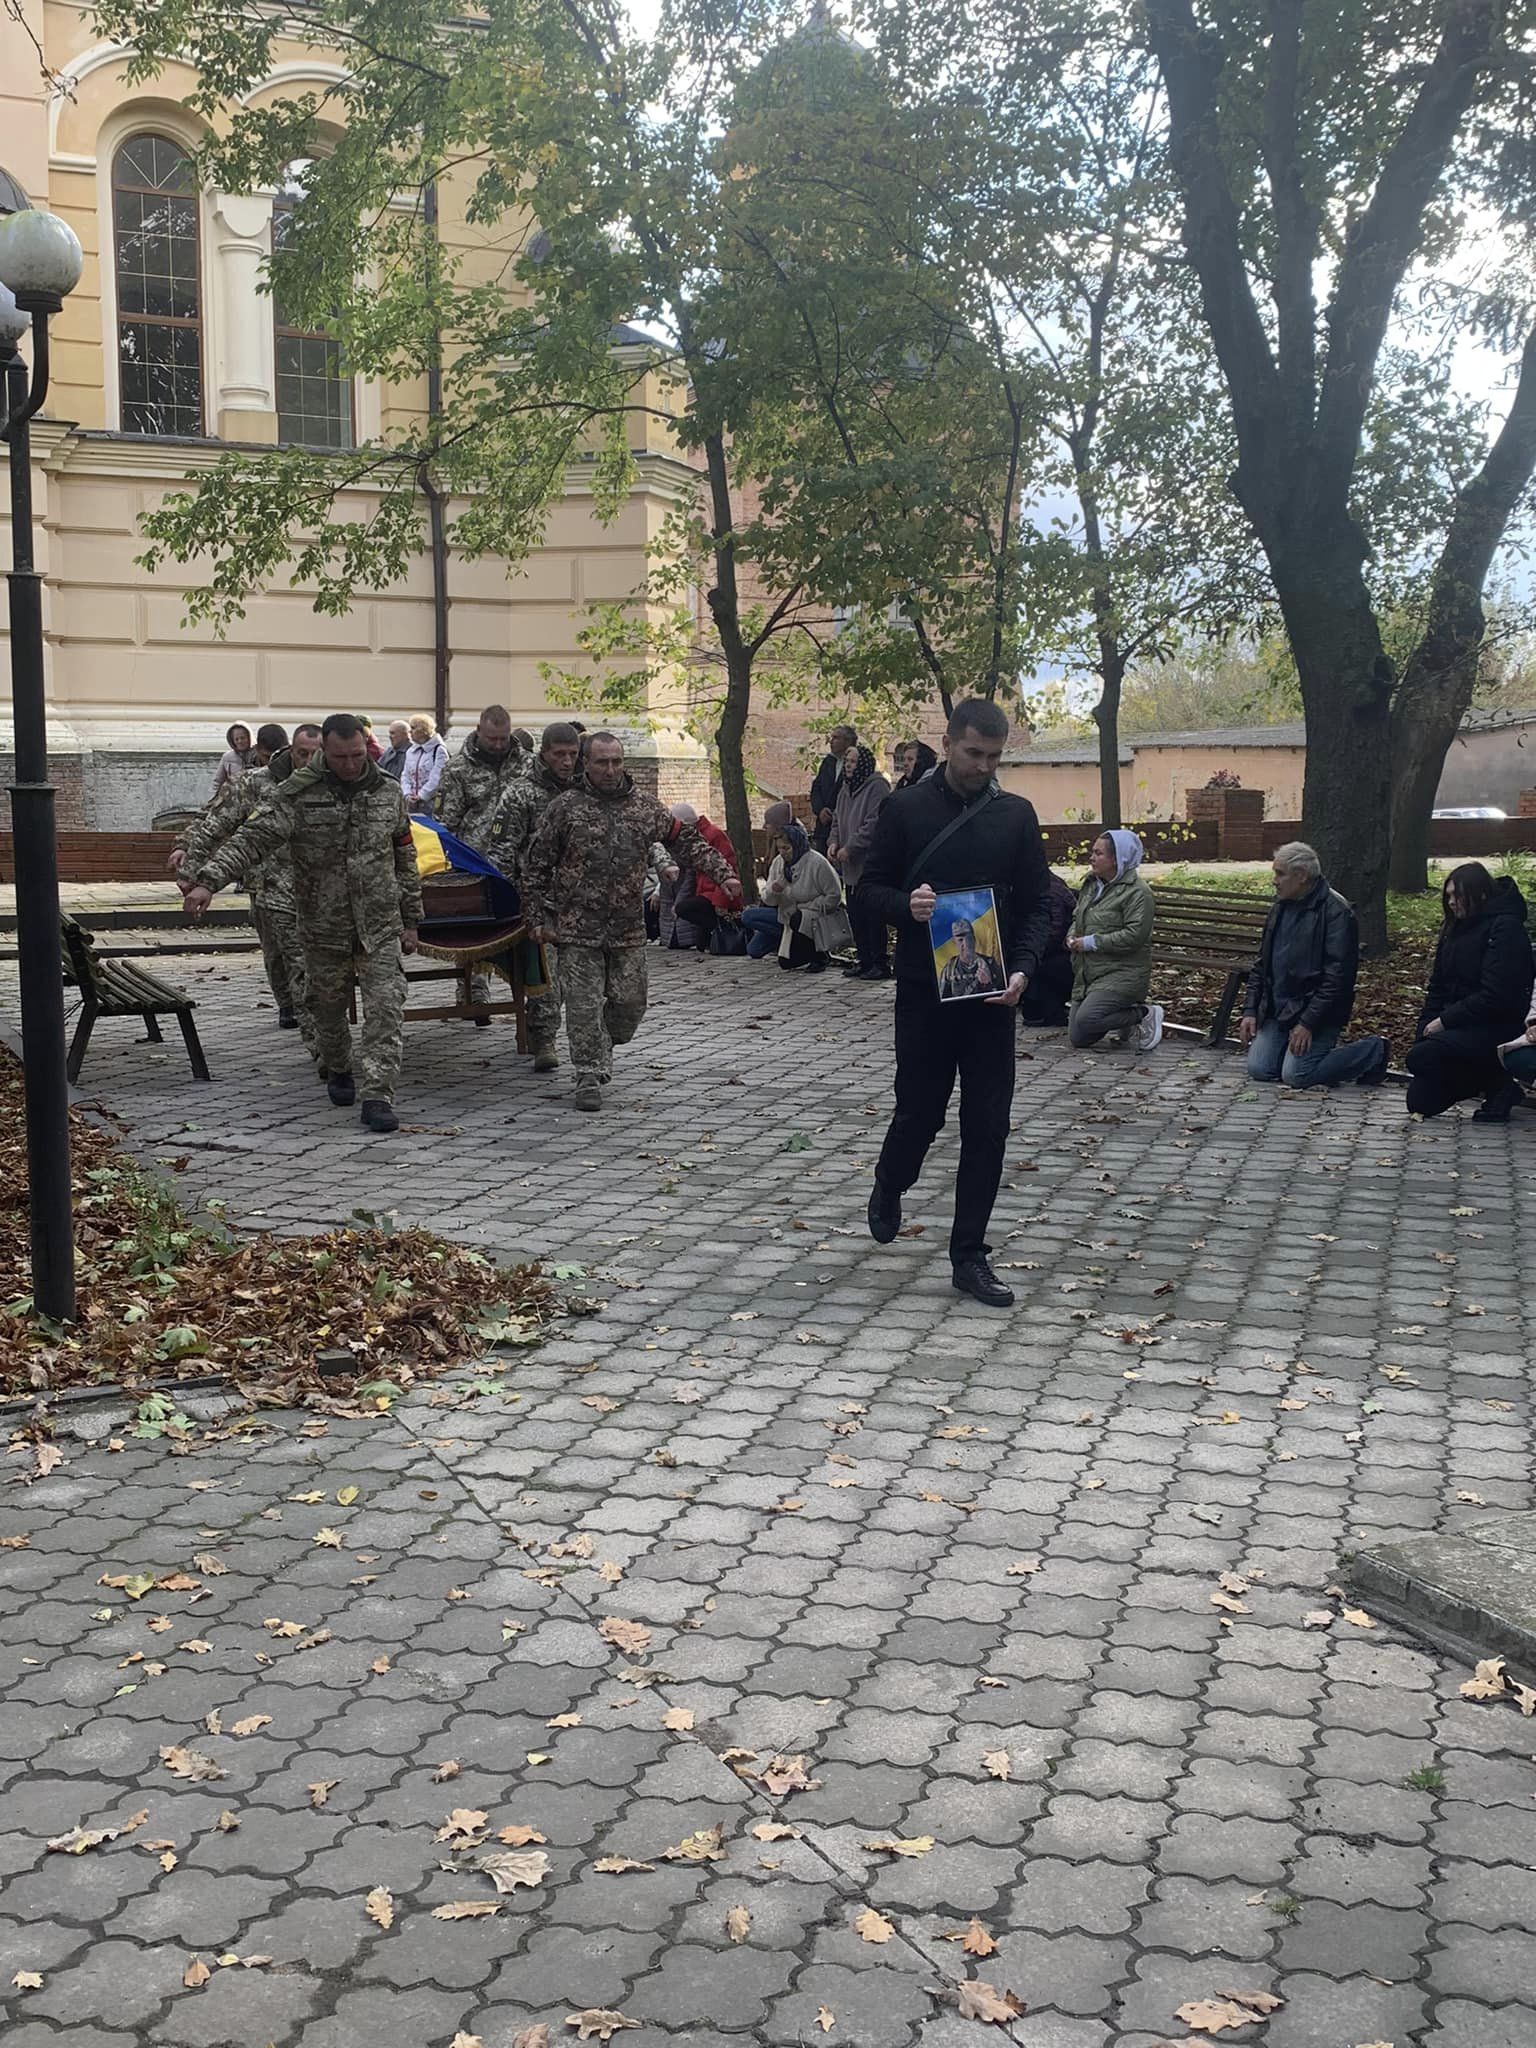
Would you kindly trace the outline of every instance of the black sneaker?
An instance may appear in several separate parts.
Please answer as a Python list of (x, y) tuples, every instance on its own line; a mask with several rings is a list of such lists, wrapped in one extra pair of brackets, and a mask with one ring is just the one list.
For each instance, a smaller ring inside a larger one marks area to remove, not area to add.
[(967, 1294), (982, 1304), (993, 1308), (1004, 1309), (1014, 1305), (1015, 1297), (1012, 1290), (999, 1281), (985, 1257), (979, 1256), (956, 1264), (953, 1270), (953, 1285), (957, 1290)]
[(877, 1173), (868, 1203), (867, 1218), (870, 1235), (877, 1243), (886, 1244), (892, 1242), (899, 1233), (902, 1222), (901, 1197), (889, 1189)]
[(399, 1129), (399, 1119), (391, 1104), (380, 1098), (364, 1099), (361, 1111), (361, 1120), (364, 1126), (373, 1132), (386, 1133)]
[(339, 1107), (351, 1106), (356, 1098), (354, 1077), (350, 1071), (337, 1071), (330, 1075), (327, 1084), (327, 1092), (332, 1103)]
[(294, 1011), (290, 1008), (281, 1008), (278, 1013), (277, 1022), (280, 1029), (290, 1030), (298, 1028), (298, 1020)]
[(1357, 1077), (1357, 1085), (1366, 1088), (1377, 1088), (1384, 1082), (1389, 1068), (1389, 1049), (1387, 1041), (1383, 1038), (1378, 1040), (1378, 1057), (1371, 1067)]

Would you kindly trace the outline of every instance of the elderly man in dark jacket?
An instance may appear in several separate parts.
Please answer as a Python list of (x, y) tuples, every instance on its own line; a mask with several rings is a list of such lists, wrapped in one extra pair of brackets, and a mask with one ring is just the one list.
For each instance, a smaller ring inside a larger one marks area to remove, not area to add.
[(835, 814), (835, 809), (842, 778), (844, 757), (849, 746), (857, 745), (857, 734), (852, 726), (844, 724), (835, 727), (829, 737), (829, 751), (820, 765), (810, 792), (811, 822), (811, 845), (819, 852), (826, 853)]
[(1379, 1084), (1389, 1064), (1387, 1040), (1374, 1034), (1341, 1048), (1337, 1043), (1352, 1011), (1358, 962), (1358, 926), (1352, 907), (1324, 879), (1316, 851), (1302, 842), (1292, 842), (1278, 848), (1273, 857), (1275, 901), (1266, 924), (1257, 964), (1250, 975), (1239, 1038), (1248, 1051), (1248, 1076), (1259, 1081), (1282, 1081), (1293, 1088), (1340, 1085), (1350, 1079), (1367, 1086)]

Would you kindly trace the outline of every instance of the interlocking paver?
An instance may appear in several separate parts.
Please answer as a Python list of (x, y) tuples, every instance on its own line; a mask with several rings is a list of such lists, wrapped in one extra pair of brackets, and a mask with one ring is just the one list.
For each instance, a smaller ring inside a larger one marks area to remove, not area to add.
[[(1528, 2048), (1536, 2033), (1530, 1741), (1515, 1710), (1461, 1700), (1459, 1667), (1388, 1630), (1303, 1629), (1351, 1545), (1439, 1526), (1530, 1501), (1529, 1388), (1536, 1250), (1525, 1131), (1406, 1125), (1394, 1094), (1260, 1098), (1233, 1062), (1178, 1042), (1141, 1061), (1079, 1060), (1049, 1037), (1026, 1046), (1010, 1158), (995, 1236), (1021, 1306), (1002, 1319), (951, 1298), (941, 1257), (949, 1136), (909, 1206), (924, 1235), (872, 1252), (860, 1200), (887, 1098), (889, 991), (791, 982), (744, 962), (657, 958), (653, 1013), (596, 1123), (494, 1041), (446, 1024), (409, 1028), (407, 1132), (381, 1146), (293, 1075), (274, 1126), (275, 1041), (244, 962), (190, 966), (217, 1072), (218, 1117), (188, 1092), (171, 1056), (115, 1030), (93, 1047), (91, 1083), (143, 1157), (184, 1157), (183, 1194), (224, 1197), (235, 1226), (302, 1230), (377, 1201), (503, 1255), (550, 1254), (585, 1266), (606, 1307), (493, 1365), (508, 1393), (297, 1434), (294, 1421), (181, 1459), (98, 1425), (48, 1480), (0, 1494), (0, 1534), (26, 1529), (31, 1548), (0, 1552), (0, 1983), (35, 1968), (43, 1989), (3, 1991), (7, 2048), (249, 2048), (437, 2048), (462, 2030), (504, 2048), (521, 2027), (612, 2004), (683, 2048), (821, 2041), (820, 2006), (848, 2048), (961, 2048), (979, 2036), (945, 1987), (964, 1974), (1007, 1985), (1031, 2008), (998, 2034), (1018, 2048), (1150, 2048), (1178, 2034), (1177, 2005), (1227, 1988), (1277, 1988), (1264, 2048)], [(455, 1807), (542, 1835), (542, 1881), (505, 1897), (436, 1831)], [(226, 1563), (202, 1602), (156, 1593), (133, 1607), (95, 1583), (103, 1572), (182, 1566), (201, 1547)], [(584, 1528), (598, 1548), (555, 1587), (526, 1578), (540, 1546)], [(150, 1809), (142, 1829), (76, 1859), (46, 1852), (49, 1837)], [(742, 1771), (800, 1752), (819, 1787), (774, 1798)], [(336, 1510), (291, 1496), (357, 1484), (342, 1554), (312, 1544)], [(157, 1756), (171, 1742), (202, 1749), (226, 1775), (203, 1786), (172, 1779)], [(604, 1614), (650, 1626), (650, 1652), (630, 1660), (597, 1636)], [(666, 1862), (665, 1849), (720, 1823), (724, 1861)], [(1000, 1946), (976, 1963), (940, 1937), (977, 1914)], [(273, 1717), (250, 1738), (208, 1733), (209, 1711)], [(774, 1048), (772, 1114), (727, 1077), (759, 1073)], [(1248, 1575), (1242, 1615), (1211, 1603), (1221, 1572)], [(852, 1922), (871, 1903), (894, 1925), (889, 1943), (863, 1942)], [(272, 1616), (330, 1636), (305, 1650), (262, 1627)], [(879, 1835), (935, 1838), (915, 1857), (868, 1849)], [(494, 1916), (441, 1923), (434, 1905), (494, 1902)], [(363, 1911), (375, 1884), (395, 1897), (388, 1931)], [(201, 1990), (182, 1981), (199, 1944), (215, 1975)], [(602, 1856), (655, 1862), (653, 1872), (596, 1873)]]

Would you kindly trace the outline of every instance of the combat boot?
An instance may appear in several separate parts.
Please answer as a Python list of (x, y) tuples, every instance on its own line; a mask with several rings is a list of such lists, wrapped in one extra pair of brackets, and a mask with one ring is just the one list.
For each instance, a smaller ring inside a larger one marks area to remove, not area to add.
[(535, 1049), (533, 1060), (533, 1069), (535, 1073), (549, 1073), (557, 1070), (559, 1066), (559, 1056), (554, 1046), (542, 1046)]
[(361, 1112), (361, 1122), (369, 1130), (381, 1133), (393, 1132), (399, 1128), (399, 1119), (391, 1104), (380, 1098), (368, 1098), (363, 1101)]
[(350, 1071), (338, 1071), (330, 1074), (327, 1083), (327, 1092), (333, 1104), (340, 1107), (351, 1106), (356, 1098), (354, 1078)]
[(574, 1103), (577, 1108), (584, 1111), (596, 1111), (602, 1108), (602, 1100), (600, 1083), (596, 1077), (587, 1076), (578, 1083), (574, 1093)]

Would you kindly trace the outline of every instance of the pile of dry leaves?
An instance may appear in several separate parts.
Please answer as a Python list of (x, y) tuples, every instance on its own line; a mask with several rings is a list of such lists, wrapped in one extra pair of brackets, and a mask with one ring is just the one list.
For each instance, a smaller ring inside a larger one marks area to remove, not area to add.
[(349, 1228), (303, 1237), (233, 1236), (215, 1214), (189, 1218), (169, 1187), (137, 1166), (102, 1127), (71, 1114), (79, 1321), (68, 1330), (44, 1324), (30, 1314), (28, 1208), (21, 1074), (14, 1060), (0, 1053), (0, 1398), (110, 1383), (138, 1390), (152, 1382), (228, 1378), (258, 1403), (292, 1405), (338, 1397), (385, 1403), (419, 1380), (483, 1355), (490, 1343), (532, 1342), (562, 1304), (538, 1265), (499, 1269), (473, 1251), (419, 1229)]

